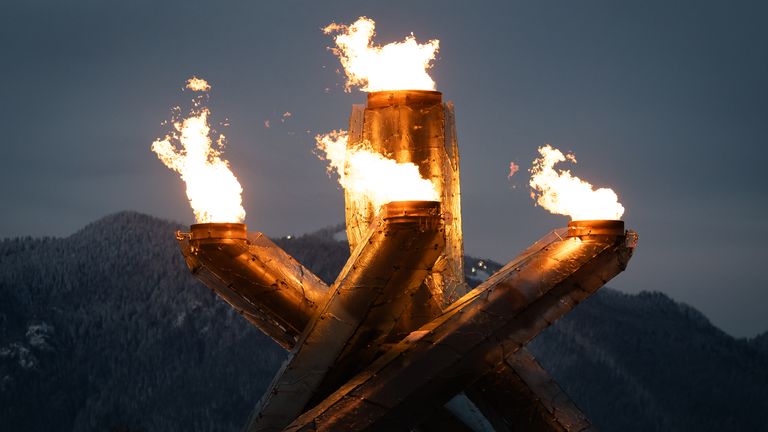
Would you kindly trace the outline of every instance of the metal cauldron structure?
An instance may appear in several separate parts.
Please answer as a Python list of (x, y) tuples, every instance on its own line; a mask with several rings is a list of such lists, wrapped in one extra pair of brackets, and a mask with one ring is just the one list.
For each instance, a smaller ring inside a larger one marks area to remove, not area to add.
[(474, 406), (485, 428), (500, 431), (581, 431), (591, 429), (590, 423), (524, 347), (528, 342), (626, 268), (636, 244), (637, 234), (626, 230), (622, 221), (575, 221), (542, 237), (482, 284), (471, 290), (464, 281), (459, 166), (453, 104), (442, 102), (441, 92), (406, 90), (369, 93), (367, 104), (352, 106), (348, 147), (362, 144), (399, 162), (412, 162), (435, 186), (441, 201), (395, 201), (376, 209), (367, 198), (346, 193), (346, 226), (351, 256), (335, 282), (330, 287), (260, 233), (248, 233), (244, 224), (193, 224), (191, 232), (176, 234), (190, 271), (247, 319), (291, 353), (249, 419), (245, 431), (397, 431), (474, 430), (456, 405)]

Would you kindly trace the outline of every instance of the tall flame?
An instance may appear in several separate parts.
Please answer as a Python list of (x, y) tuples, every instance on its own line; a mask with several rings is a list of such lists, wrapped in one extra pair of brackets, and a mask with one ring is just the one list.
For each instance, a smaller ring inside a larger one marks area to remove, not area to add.
[(439, 40), (431, 40), (424, 44), (417, 43), (413, 34), (406, 37), (404, 41), (391, 43), (384, 46), (374, 45), (372, 41), (374, 34), (375, 22), (371, 19), (361, 16), (356, 22), (349, 26), (333, 23), (323, 29), (325, 34), (338, 33), (334, 38), (337, 48), (331, 50), (339, 57), (347, 77), (346, 91), (349, 91), (352, 86), (360, 86), (362, 91), (371, 92), (389, 90), (435, 90), (435, 83), (429, 75), (427, 71), (439, 48)]
[(422, 177), (416, 165), (412, 163), (399, 163), (363, 146), (351, 149), (347, 147), (348, 137), (346, 131), (334, 131), (328, 134), (316, 136), (317, 146), (325, 155), (320, 158), (328, 160), (329, 164), (328, 168), (329, 174), (334, 171), (338, 174), (340, 183), (348, 193), (352, 194), (357, 198), (366, 198), (371, 201), (374, 207), (378, 209), (384, 204), (394, 201), (421, 200), (432, 201), (439, 201), (439, 196), (432, 182)]
[(552, 213), (570, 216), (572, 220), (596, 220), (600, 219), (613, 220), (620, 219), (625, 210), (618, 200), (617, 194), (610, 188), (600, 188), (595, 190), (591, 184), (572, 175), (569, 170), (557, 170), (553, 167), (560, 162), (569, 161), (576, 163), (576, 158), (572, 154), (566, 155), (548, 144), (538, 149), (541, 156), (533, 161), (533, 166), (530, 171), (532, 175), (529, 184), (534, 190), (531, 195), (537, 203)]
[[(216, 141), (216, 146), (220, 149), (214, 148), (208, 118), (211, 112), (205, 107), (200, 107), (203, 99), (197, 98), (194, 103), (194, 107), (189, 116), (180, 121), (173, 121), (174, 130), (163, 138), (154, 141), (151, 148), (167, 167), (179, 173), (186, 186), (186, 193), (195, 216), (197, 223), (222, 222), (243, 222), (246, 212), (242, 206), (242, 187), (230, 169), (228, 162), (221, 158), (220, 148), (224, 147), (225, 137), (220, 134)], [(196, 80), (193, 86), (191, 78), (187, 85), (194, 91), (205, 91), (211, 87), (203, 80), (192, 78)]]

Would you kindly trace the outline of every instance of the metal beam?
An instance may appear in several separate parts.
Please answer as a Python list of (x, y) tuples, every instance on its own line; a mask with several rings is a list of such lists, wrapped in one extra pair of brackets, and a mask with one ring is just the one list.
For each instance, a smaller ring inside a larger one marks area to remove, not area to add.
[(177, 239), (186, 262), (192, 273), (248, 320), (286, 349), (292, 349), (297, 339), (328, 294), (328, 286), (261, 233), (247, 233), (245, 224), (227, 223), (193, 224), (190, 233), (177, 233)]
[(367, 236), (361, 241), (332, 287), (326, 303), (301, 336), (297, 345), (257, 407), (245, 430), (252, 431), (273, 431), (282, 429), (304, 410), (327, 373), (345, 350), (356, 352), (360, 347), (378, 340), (388, 334), (413, 293), (423, 282), (442, 250), (444, 241), (439, 202), (419, 202), (394, 202), (384, 206), (379, 220), (370, 228)]
[(300, 416), (285, 430), (389, 430), (417, 425), (432, 411), (501, 363), (544, 329), (623, 270), (632, 254), (634, 241), (628, 242), (621, 221), (594, 221), (587, 226), (570, 224), (572, 229), (556, 232), (534, 245), (474, 290), (458, 301), (441, 316), (411, 334), (321, 403)]
[(506, 359), (499, 367), (483, 376), (480, 380), (471, 385), (465, 392), (489, 421), (496, 432), (528, 431), (533, 432), (584, 432), (593, 430), (590, 422), (555, 381), (526, 349), (522, 349)]

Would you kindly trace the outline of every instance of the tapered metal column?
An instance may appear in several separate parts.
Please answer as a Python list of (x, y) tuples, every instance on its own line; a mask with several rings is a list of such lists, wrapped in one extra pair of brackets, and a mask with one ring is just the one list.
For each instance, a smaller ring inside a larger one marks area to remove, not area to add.
[(572, 222), (568, 231), (560, 230), (536, 243), (519, 257), (508, 264), (484, 283), (451, 306), (443, 315), (414, 332), (314, 408), (300, 416), (285, 430), (351, 431), (364, 430), (394, 430), (419, 424), (430, 412), (440, 407), (452, 396), (463, 390), (486, 373), (500, 366), (509, 355), (517, 351), (544, 329), (619, 273), (624, 270), (634, 248), (636, 235), (631, 232), (625, 235), (622, 221), (591, 221), (581, 224)]
[(190, 233), (177, 233), (177, 238), (186, 262), (193, 274), (226, 301), (242, 315), (286, 349), (292, 349), (297, 337), (305, 328), (328, 293), (328, 287), (319, 279), (261, 233), (247, 233), (245, 224), (229, 223), (192, 224)]
[(410, 302), (410, 297), (423, 282), (443, 249), (444, 235), (439, 202), (411, 201), (386, 204), (367, 234), (360, 242), (337, 279), (325, 304), (302, 335), (296, 347), (256, 409), (246, 429), (250, 431), (270, 431), (281, 430), (304, 410), (328, 372), (344, 352), (356, 353), (359, 347), (376, 343), (389, 332)]
[[(466, 293), (464, 281), (458, 144), (456, 137), (453, 103), (442, 103), (442, 93), (434, 91), (412, 90), (369, 92), (367, 105), (354, 105), (350, 120), (348, 147), (353, 148), (362, 145), (401, 163), (410, 162), (417, 166), (421, 175), (432, 182), (439, 194), (444, 216), (446, 242), (444, 248), (427, 281), (421, 301), (411, 304), (410, 322), (402, 321), (396, 331), (400, 337), (426, 322), (444, 307)], [(346, 222), (351, 251), (366, 233), (378, 210), (366, 197), (353, 195), (347, 192), (345, 196)]]

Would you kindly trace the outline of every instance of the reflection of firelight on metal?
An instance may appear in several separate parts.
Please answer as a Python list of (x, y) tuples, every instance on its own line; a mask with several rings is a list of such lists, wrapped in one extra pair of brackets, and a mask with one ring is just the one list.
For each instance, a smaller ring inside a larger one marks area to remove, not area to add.
[(177, 236), (190, 271), (246, 318), (291, 353), (255, 410), (246, 429), (250, 431), (297, 430), (445, 430), (462, 425), (454, 402), (459, 399), (477, 407), (487, 425), (500, 430), (584, 430), (590, 423), (524, 348), (529, 341), (627, 267), (635, 245), (636, 233), (625, 231), (623, 221), (575, 221), (546, 235), (473, 290), (464, 281), (458, 151), (452, 103), (443, 103), (441, 92), (401, 90), (369, 93), (367, 104), (353, 106), (347, 145), (350, 149), (365, 143), (371, 150), (402, 163), (414, 163), (422, 177), (433, 183), (440, 201), (394, 201), (377, 208), (368, 195), (345, 191), (346, 230), (351, 256), (335, 282), (330, 287), (260, 233), (248, 233), (244, 224), (198, 224)]

